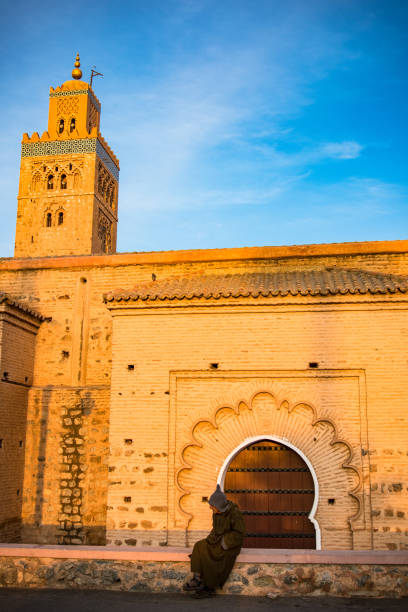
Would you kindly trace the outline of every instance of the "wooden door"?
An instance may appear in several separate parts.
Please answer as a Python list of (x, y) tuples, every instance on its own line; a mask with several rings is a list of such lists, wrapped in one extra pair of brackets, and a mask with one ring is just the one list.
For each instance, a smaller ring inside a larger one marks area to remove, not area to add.
[(246, 526), (246, 536), (244, 542), (245, 548), (293, 548), (314, 549), (316, 546), (314, 526), (308, 518), (314, 499), (314, 485), (312, 476), (305, 462), (296, 452), (281, 444), (263, 440), (249, 446), (242, 450), (230, 464), (225, 478), (224, 489), (227, 498), (235, 502), (244, 514)]

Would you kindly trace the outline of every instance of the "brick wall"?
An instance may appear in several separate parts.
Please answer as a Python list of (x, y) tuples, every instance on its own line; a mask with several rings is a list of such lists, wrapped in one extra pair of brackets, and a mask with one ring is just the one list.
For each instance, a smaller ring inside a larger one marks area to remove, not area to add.
[(26, 438), (28, 390), (32, 380), (34, 360), (35, 336), (39, 323), (33, 316), (3, 301), (0, 305), (0, 541), (15, 542), (21, 539), (21, 515), (23, 492), (24, 462)]
[[(407, 494), (406, 413), (406, 305), (402, 297), (342, 296), (333, 305), (307, 297), (293, 305), (246, 300), (230, 302), (210, 301), (189, 303), (188, 308), (132, 308), (115, 318), (115, 330), (112, 338), (112, 317), (102, 299), (102, 293), (118, 287), (130, 288), (137, 283), (171, 276), (268, 270), (317, 268), (334, 265), (406, 275), (408, 260), (404, 252), (365, 252), (367, 246), (353, 247), (361, 253), (342, 252), (340, 244), (337, 254), (322, 247), (310, 253), (285, 251), (255, 259), (237, 254), (237, 250), (204, 252), (10, 260), (0, 261), (0, 287), (49, 319), (42, 324), (37, 338), (33, 384), (28, 397), (28, 430), (24, 481), (23, 518), (25, 541), (56, 543), (60, 541), (105, 542), (105, 519), (111, 541), (145, 544), (167, 541), (168, 531), (178, 532), (184, 541), (189, 509), (194, 508), (195, 518), (189, 528), (198, 534), (209, 525), (192, 493), (181, 502), (180, 482), (175, 471), (182, 466), (184, 447), (192, 444), (191, 428), (212, 418), (220, 407), (246, 401), (250, 414), (252, 394), (263, 391), (276, 397), (276, 387), (289, 405), (299, 396), (319, 414), (328, 412), (343, 442), (330, 446), (334, 433), (328, 424), (319, 434), (335, 452), (337, 465), (348, 443), (352, 450), (352, 460), (362, 480), (359, 502), (347, 493), (348, 515), (338, 518), (348, 547), (402, 548), (406, 546)], [(252, 429), (239, 415), (220, 414), (232, 444)], [(220, 457), (216, 457), (211, 478), (199, 485), (209, 493), (217, 477)], [(309, 379), (308, 362), (317, 361), (322, 375)], [(333, 532), (321, 540), (326, 547), (339, 545), (338, 535)], [(359, 504), (363, 508), (352, 529), (346, 519)], [(331, 519), (326, 499), (319, 509), (322, 524)], [(354, 481), (353, 470), (347, 470), (344, 487), (350, 492)], [(323, 373), (335, 370), (335, 380), (330, 388)], [(373, 521), (373, 541), (365, 536), (371, 516)], [(80, 499), (80, 513), (73, 513), (74, 505), (66, 499)], [(215, 361), (221, 365), (213, 378), (208, 366)], [(108, 429), (111, 437), (109, 458)]]
[[(406, 311), (398, 304), (369, 305), (362, 303), (330, 305), (229, 306), (219, 303), (210, 307), (146, 308), (119, 307), (114, 321), (111, 417), (111, 472), (108, 519), (111, 541), (119, 544), (121, 531), (126, 537), (146, 540), (145, 528), (149, 530), (155, 543), (165, 540), (166, 519), (169, 529), (182, 534), (187, 525), (199, 538), (209, 525), (208, 509), (200, 500), (215, 488), (224, 458), (247, 437), (275, 433), (305, 452), (316, 468), (321, 494), (317, 517), (322, 527), (322, 545), (326, 548), (406, 547), (407, 463), (404, 440), (408, 422), (404, 412), (407, 378), (404, 336), (400, 335), (406, 320)], [(255, 393), (270, 393), (270, 407), (255, 410), (251, 403)], [(337, 470), (344, 462), (353, 465), (362, 483), (357, 487), (359, 499), (357, 507), (351, 494), (356, 485), (352, 470)], [(385, 443), (395, 449), (392, 467), (376, 459), (383, 451)], [(290, 408), (300, 403), (310, 406), (310, 416), (296, 415)], [(329, 423), (323, 431), (306, 425), (317, 418)], [(379, 493), (380, 488), (375, 486), (378, 469), (388, 486)], [(393, 511), (387, 528), (384, 504), (386, 498)], [(168, 479), (164, 458), (168, 448), (172, 455)], [(308, 362), (318, 362), (319, 370), (308, 371)], [(350, 526), (350, 520), (357, 511), (360, 520)], [(133, 491), (131, 502), (125, 505), (122, 500)], [(371, 513), (374, 519), (374, 540), (371, 539)], [(337, 498), (336, 506), (328, 506), (328, 498)], [(216, 373), (210, 370), (210, 363), (219, 363)], [(394, 418), (383, 407), (391, 404)], [(383, 508), (376, 516), (375, 504)], [(289, 406), (279, 410), (283, 401)], [(374, 491), (370, 496), (370, 478)], [(185, 513), (193, 516), (188, 523)], [(128, 447), (125, 438), (133, 440)]]

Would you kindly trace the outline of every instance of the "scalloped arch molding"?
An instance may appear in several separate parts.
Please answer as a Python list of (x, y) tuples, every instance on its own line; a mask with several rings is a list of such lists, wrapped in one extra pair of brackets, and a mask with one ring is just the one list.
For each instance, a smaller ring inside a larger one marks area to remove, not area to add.
[[(247, 439), (261, 439), (265, 437), (286, 443), (306, 458), (318, 483), (316, 500), (311, 514), (316, 526), (320, 527), (322, 549), (350, 549), (359, 547), (353, 540), (353, 530), (360, 530), (363, 517), (363, 476), (352, 444), (339, 436), (335, 420), (319, 413), (315, 405), (310, 402), (294, 400), (286, 396), (284, 385), (273, 385), (269, 388), (255, 391), (250, 397), (236, 401), (231, 405), (221, 402), (209, 417), (197, 419), (190, 429), (190, 439), (181, 449), (179, 467), (176, 471), (176, 511), (180, 517), (184, 517), (184, 527), (188, 535), (187, 540), (189, 544), (201, 537), (208, 527), (208, 509), (202, 500), (208, 489), (203, 490), (203, 483), (214, 487), (220, 479), (228, 457), (232, 457)], [(327, 500), (335, 498), (335, 505), (329, 505)]]

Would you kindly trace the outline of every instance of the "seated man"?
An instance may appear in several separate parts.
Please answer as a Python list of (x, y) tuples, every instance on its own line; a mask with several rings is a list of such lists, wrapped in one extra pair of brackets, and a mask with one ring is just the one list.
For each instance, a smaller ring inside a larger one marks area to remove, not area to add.
[(191, 570), (194, 574), (192, 579), (182, 586), (184, 590), (194, 592), (194, 597), (208, 597), (215, 594), (215, 589), (224, 585), (233, 567), (235, 560), (241, 549), (245, 532), (245, 526), (243, 517), (236, 504), (228, 500), (218, 484), (216, 490), (209, 499), (209, 504), (213, 512), (213, 528), (208, 537), (195, 543), (191, 556)]

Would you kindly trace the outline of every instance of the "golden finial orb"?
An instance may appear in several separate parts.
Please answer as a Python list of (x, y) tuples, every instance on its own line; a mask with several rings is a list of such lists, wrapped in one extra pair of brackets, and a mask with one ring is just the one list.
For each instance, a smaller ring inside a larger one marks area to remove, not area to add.
[(82, 72), (80, 68), (80, 61), (79, 54), (76, 55), (75, 67), (72, 72), (72, 77), (77, 80), (81, 79), (82, 75)]

